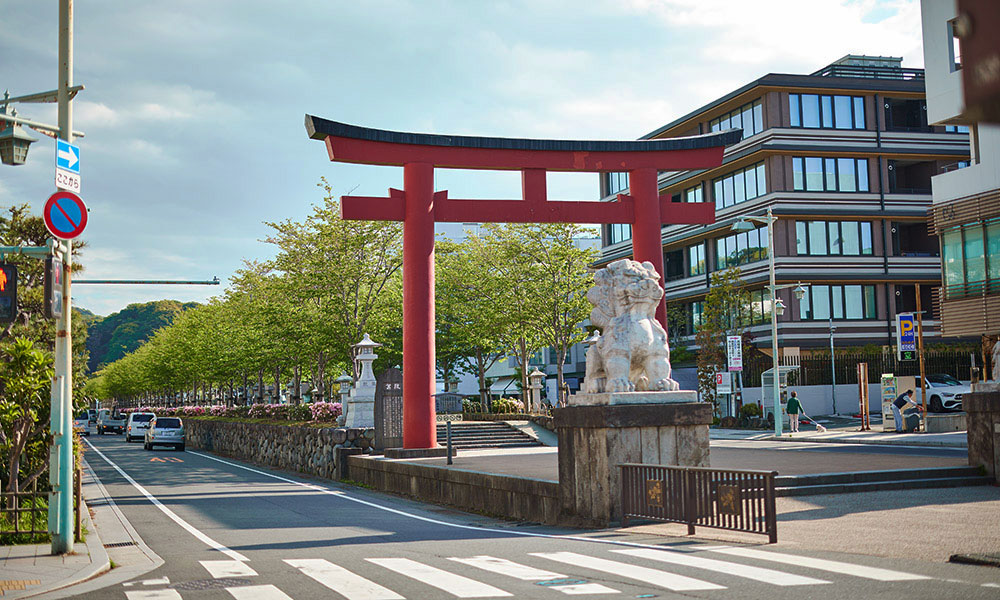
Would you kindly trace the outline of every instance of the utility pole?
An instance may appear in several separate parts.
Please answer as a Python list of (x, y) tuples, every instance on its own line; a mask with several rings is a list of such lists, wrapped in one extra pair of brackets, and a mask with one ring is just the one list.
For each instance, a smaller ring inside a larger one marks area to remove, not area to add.
[[(64, 554), (74, 552), (73, 482), (72, 413), (73, 406), (72, 389), (71, 290), (72, 241), (53, 240), (56, 254), (62, 253), (63, 275), (62, 313), (57, 322), (55, 343), (54, 374), (51, 393), (51, 426), (53, 434), (53, 449), (50, 455), (50, 479), (54, 490), (50, 496), (49, 525), (51, 536), (51, 549), (53, 554)], [(73, 50), (73, 0), (59, 0), (59, 85), (57, 94), (59, 138), (72, 144), (73, 139), (71, 99)]]
[(831, 382), (832, 404), (832, 409), (834, 414), (837, 414), (836, 403), (836, 370), (835, 361), (834, 338), (834, 333), (836, 329), (833, 324), (832, 316), (830, 322), (830, 341), (831, 363)]

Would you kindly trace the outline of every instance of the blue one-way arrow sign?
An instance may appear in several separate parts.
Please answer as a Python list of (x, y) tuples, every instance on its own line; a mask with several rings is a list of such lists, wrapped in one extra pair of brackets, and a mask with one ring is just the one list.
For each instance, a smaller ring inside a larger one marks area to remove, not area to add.
[(57, 139), (56, 160), (56, 168), (65, 170), (78, 175), (80, 174), (80, 151), (78, 147), (63, 140)]

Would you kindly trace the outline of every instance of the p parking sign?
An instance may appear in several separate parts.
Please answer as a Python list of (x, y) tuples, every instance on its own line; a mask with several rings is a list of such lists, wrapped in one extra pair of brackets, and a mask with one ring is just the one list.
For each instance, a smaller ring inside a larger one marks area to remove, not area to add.
[(913, 314), (908, 313), (897, 314), (896, 320), (897, 330), (897, 356), (898, 360), (915, 360), (917, 351), (916, 336), (916, 328)]

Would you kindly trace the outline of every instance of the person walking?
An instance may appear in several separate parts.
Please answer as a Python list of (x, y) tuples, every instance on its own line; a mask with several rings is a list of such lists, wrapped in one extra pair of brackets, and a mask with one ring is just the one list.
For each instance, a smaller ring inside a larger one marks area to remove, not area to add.
[(790, 430), (793, 434), (799, 432), (799, 419), (802, 408), (796, 392), (792, 391), (788, 401), (786, 410), (789, 416), (790, 424)]
[(897, 433), (903, 433), (904, 431), (902, 409), (909, 405), (915, 407), (919, 406), (911, 400), (915, 391), (910, 389), (901, 394), (895, 399), (891, 405), (895, 424), (895, 429)]

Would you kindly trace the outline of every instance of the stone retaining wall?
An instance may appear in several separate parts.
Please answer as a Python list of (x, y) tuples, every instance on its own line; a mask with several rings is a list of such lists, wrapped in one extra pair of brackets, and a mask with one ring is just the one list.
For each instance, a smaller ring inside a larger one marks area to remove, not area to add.
[(394, 461), (372, 456), (351, 456), (347, 458), (351, 479), (380, 490), (415, 498), (421, 501), (453, 506), (458, 508), (492, 516), (549, 524), (560, 524), (559, 484), (551, 481), (516, 477)]
[(333, 479), (337, 478), (335, 452), (336, 448), (356, 448), (369, 454), (373, 445), (374, 429), (320, 428), (272, 425), (254, 423), (205, 420), (186, 418), (184, 422), (186, 433), (186, 443), (189, 447), (202, 449), (228, 456), (282, 469)]

